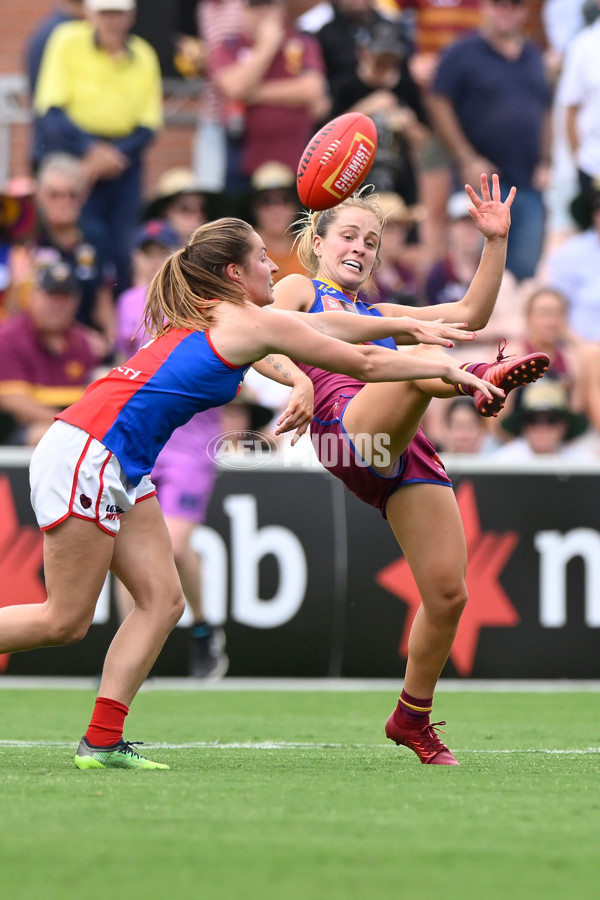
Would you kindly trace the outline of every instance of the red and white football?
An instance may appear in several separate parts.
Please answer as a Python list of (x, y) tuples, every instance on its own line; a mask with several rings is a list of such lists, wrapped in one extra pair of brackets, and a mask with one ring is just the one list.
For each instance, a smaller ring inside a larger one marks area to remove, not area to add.
[(374, 160), (377, 147), (376, 127), (372, 119), (361, 113), (346, 113), (330, 121), (315, 134), (302, 154), (297, 173), (297, 191), (302, 204), (312, 210), (323, 210), (332, 208), (342, 201), (359, 187), (366, 177)]

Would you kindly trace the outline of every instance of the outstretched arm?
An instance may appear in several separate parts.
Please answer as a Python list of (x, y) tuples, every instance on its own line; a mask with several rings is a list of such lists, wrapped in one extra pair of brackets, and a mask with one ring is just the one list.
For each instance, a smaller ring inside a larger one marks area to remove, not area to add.
[(387, 382), (441, 377), (446, 383), (470, 385), (482, 391), (487, 398), (505, 396), (502, 390), (459, 368), (450, 357), (433, 360), (422, 356), (398, 352), (374, 345), (355, 346), (320, 334), (293, 315), (281, 310), (264, 310), (246, 307), (241, 311), (238, 307), (234, 318), (230, 316), (226, 326), (212, 329), (212, 339), (218, 352), (233, 365), (243, 365), (273, 353), (283, 353), (307, 364), (338, 373), (344, 373), (363, 382)]
[(301, 318), (311, 327), (323, 334), (352, 343), (362, 343), (392, 337), (398, 345), (412, 345), (420, 343), (434, 344), (449, 348), (453, 348), (455, 340), (464, 341), (473, 340), (476, 336), (474, 332), (466, 330), (466, 323), (456, 322), (446, 323), (441, 317), (429, 322), (406, 316), (400, 317), (349, 315), (338, 312), (307, 313), (293, 312), (292, 314)]
[[(283, 309), (302, 319), (312, 328), (323, 334), (352, 343), (368, 342), (390, 337), (398, 344), (432, 343), (451, 348), (456, 340), (471, 340), (475, 337), (474, 333), (467, 330), (464, 322), (457, 322), (453, 315), (447, 323), (438, 312), (427, 321), (412, 315), (413, 307), (404, 307), (401, 315), (392, 314), (368, 316), (350, 315), (337, 311), (308, 313), (314, 301), (315, 289), (310, 279), (300, 274), (291, 274), (277, 283), (274, 288), (275, 304), (271, 309)], [(379, 304), (376, 310), (381, 311), (383, 307), (391, 306), (392, 310), (397, 309), (393, 305)]]
[(421, 308), (404, 307), (391, 304), (379, 304), (378, 309), (387, 316), (409, 315), (430, 321), (441, 316), (452, 321), (465, 321), (470, 329), (477, 331), (485, 327), (493, 311), (504, 273), (508, 235), (510, 227), (510, 211), (516, 192), (516, 187), (511, 189), (506, 199), (502, 203), (498, 176), (493, 174), (491, 194), (487, 177), (484, 173), (481, 177), (481, 197), (467, 184), (465, 189), (473, 205), (470, 211), (473, 221), (486, 239), (480, 264), (467, 292), (460, 301)]

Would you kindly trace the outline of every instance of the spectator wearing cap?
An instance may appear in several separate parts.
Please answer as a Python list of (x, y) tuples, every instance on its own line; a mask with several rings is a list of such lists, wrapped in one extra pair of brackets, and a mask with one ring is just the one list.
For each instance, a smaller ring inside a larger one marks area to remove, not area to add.
[(146, 221), (153, 219), (163, 219), (168, 221), (179, 237), (180, 246), (185, 244), (194, 230), (207, 220), (206, 199), (194, 172), (190, 169), (183, 167), (175, 167), (164, 172), (158, 179), (154, 193), (144, 209), (142, 219)]
[(551, 380), (525, 386), (522, 392), (522, 400), (518, 408), (511, 414), (503, 419), (502, 424), (504, 431), (516, 437), (495, 451), (494, 459), (506, 461), (522, 461), (550, 455), (558, 456), (565, 460), (580, 461), (589, 461), (595, 458), (591, 450), (575, 440), (584, 434), (588, 427), (588, 420), (583, 414), (573, 412), (569, 407), (564, 387), (557, 382)]
[(346, 81), (355, 75), (358, 64), (358, 42), (368, 29), (376, 24), (388, 21), (378, 9), (375, 0), (336, 0), (333, 4), (333, 16), (320, 29), (316, 35), (321, 47), (326, 68), (326, 75), (333, 111), (342, 107), (338, 92), (343, 89)]
[(385, 226), (382, 233), (378, 254), (379, 262), (373, 277), (373, 289), (366, 294), (366, 299), (373, 303), (400, 303), (405, 305), (418, 306), (423, 305), (420, 290), (421, 270), (420, 249), (418, 244), (408, 242), (407, 238), (414, 226), (423, 220), (424, 210), (419, 205), (408, 206), (398, 194), (387, 192), (378, 195), (377, 201), (385, 216)]
[(268, 255), (279, 268), (273, 277), (274, 283), (291, 273), (306, 274), (294, 250), (295, 237), (292, 229), (300, 211), (300, 207), (296, 190), (296, 179), (295, 172), (284, 164), (274, 161), (265, 163), (256, 170), (252, 177), (250, 202), (252, 223), (263, 240), (267, 248)]
[(133, 286), (118, 296), (116, 307), (117, 320), (115, 349), (119, 358), (123, 360), (130, 358), (134, 351), (138, 350), (144, 341), (144, 333), (140, 329), (145, 305), (148, 286), (168, 254), (181, 247), (182, 243), (180, 236), (168, 221), (161, 219), (150, 219), (140, 227), (135, 237), (132, 254)]
[(72, 270), (63, 262), (46, 267), (39, 268), (28, 308), (0, 324), (0, 409), (4, 414), (3, 425), (8, 443), (34, 446), (52, 423), (56, 414), (77, 400), (93, 377), (94, 371), (104, 355), (105, 348), (94, 331), (75, 321), (81, 294), (80, 285)]
[(542, 192), (549, 184), (551, 140), (551, 91), (541, 50), (525, 33), (530, 8), (528, 0), (481, 0), (481, 24), (478, 30), (461, 37), (444, 50), (436, 72), (428, 104), (433, 125), (453, 156), (458, 184), (478, 184), (482, 173), (499, 173), (502, 196), (506, 195), (513, 184), (518, 190), (518, 199), (511, 211), (512, 223), (508, 242), (506, 267), (520, 281), (532, 277), (536, 272), (542, 251), (545, 233), (545, 209)]
[(109, 236), (111, 257), (116, 265), (118, 289), (127, 286), (130, 278), (129, 254), (141, 211), (142, 168), (144, 153), (162, 123), (162, 92), (161, 75), (157, 55), (147, 42), (130, 32), (135, 20), (136, 0), (85, 0), (86, 21), (68, 22), (55, 28), (46, 45), (34, 99), (34, 111), (39, 120), (40, 145), (33, 149), (36, 165), (50, 152), (68, 152), (82, 159), (90, 193), (85, 206), (85, 214), (100, 220), (106, 226)]
[(576, 335), (585, 340), (600, 341), (600, 177), (593, 180), (589, 188), (580, 192), (571, 205), (572, 213), (581, 231), (569, 238), (550, 253), (546, 261), (545, 281), (548, 286), (556, 289), (565, 295), (569, 303), (569, 323)]
[(356, 43), (357, 65), (344, 79), (339, 79), (331, 115), (339, 115), (346, 112), (359, 112), (371, 117), (376, 124), (378, 141), (377, 153), (368, 178), (378, 192), (391, 192), (399, 194), (409, 206), (417, 202), (418, 193), (417, 178), (413, 159), (430, 134), (419, 90), (411, 75), (408, 63), (409, 47), (400, 24), (388, 21), (377, 21), (359, 32)]

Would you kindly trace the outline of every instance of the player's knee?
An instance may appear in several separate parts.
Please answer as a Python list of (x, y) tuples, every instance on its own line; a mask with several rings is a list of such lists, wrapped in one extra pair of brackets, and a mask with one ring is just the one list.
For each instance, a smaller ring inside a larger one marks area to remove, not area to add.
[(464, 584), (454, 592), (447, 600), (447, 613), (452, 622), (459, 620), (466, 605), (468, 597), (466, 587)]
[(156, 627), (161, 631), (168, 633), (176, 626), (185, 610), (186, 601), (180, 587), (173, 586), (165, 589), (153, 595), (151, 602), (144, 607), (146, 611), (151, 615)]
[(51, 624), (49, 639), (52, 646), (56, 646), (73, 644), (82, 640), (88, 632), (90, 623), (86, 620), (66, 620), (54, 622)]
[(450, 602), (450, 613), (452, 618), (457, 620), (460, 619), (466, 605), (468, 598), (466, 587), (464, 587), (461, 591), (457, 592), (452, 598)]
[(170, 630), (175, 627), (181, 618), (185, 610), (186, 602), (184, 595), (181, 591), (173, 592), (173, 593), (165, 607), (167, 622), (167, 626)]
[(435, 605), (435, 614), (441, 624), (455, 625), (458, 622), (466, 605), (468, 597), (466, 586), (464, 582), (456, 585), (454, 587), (446, 586), (440, 593), (438, 601)]

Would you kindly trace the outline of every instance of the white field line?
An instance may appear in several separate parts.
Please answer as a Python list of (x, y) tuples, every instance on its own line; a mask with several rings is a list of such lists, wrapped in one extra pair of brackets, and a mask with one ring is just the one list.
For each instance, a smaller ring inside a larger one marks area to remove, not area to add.
[[(283, 742), (273, 741), (251, 742), (229, 742), (208, 741), (204, 742), (185, 742), (181, 743), (153, 742), (143, 743), (144, 751), (151, 749), (179, 750), (186, 749), (209, 750), (320, 750), (324, 749), (335, 750), (372, 750), (386, 748), (392, 751), (396, 749), (386, 744), (351, 744), (320, 742)], [(591, 747), (583, 749), (533, 748), (519, 749), (515, 748), (503, 749), (490, 749), (461, 748), (453, 747), (454, 751), (458, 753), (487, 754), (534, 754), (557, 755), (600, 755), (600, 748)], [(0, 749), (36, 749), (49, 748), (76, 749), (76, 743), (60, 741), (41, 741), (9, 740), (0, 740)]]
[[(263, 691), (303, 691), (344, 692), (387, 691), (398, 694), (402, 686), (402, 679), (302, 678), (291, 678), (227, 677), (219, 681), (174, 677), (170, 678), (150, 678), (141, 686), (143, 691)], [(436, 688), (437, 692), (526, 692), (537, 693), (600, 692), (600, 680), (574, 679), (523, 680), (487, 679), (441, 679)], [(0, 689), (87, 689), (97, 691), (100, 678), (59, 676), (22, 676), (0, 675)]]

